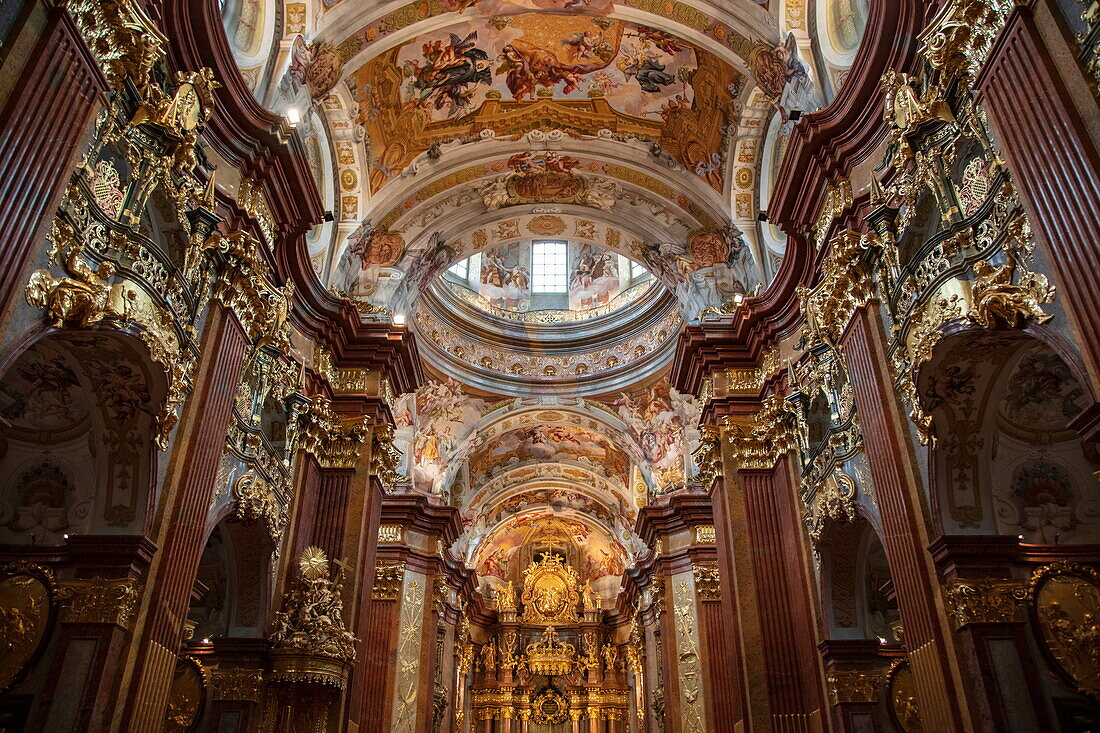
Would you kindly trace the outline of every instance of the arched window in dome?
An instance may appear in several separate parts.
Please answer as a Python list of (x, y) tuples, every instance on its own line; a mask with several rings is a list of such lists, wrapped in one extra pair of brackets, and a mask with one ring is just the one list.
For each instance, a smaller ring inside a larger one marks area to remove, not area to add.
[(815, 19), (816, 25), (815, 44), (826, 69), (827, 84), (830, 100), (841, 89), (861, 44), (867, 23), (869, 0), (817, 0)]
[(262, 98), (265, 74), (276, 31), (275, 26), (276, 18), (267, 0), (220, 0), (224, 29), (238, 67), (248, 86), (258, 98)]
[(644, 266), (620, 254), (589, 244), (558, 240), (518, 241), (491, 247), (451, 266), (441, 277), (455, 295), (497, 316), (524, 319), (524, 314), (557, 312), (558, 317), (568, 320), (581, 320), (610, 312), (637, 299), (654, 284), (654, 278)]
[[(779, 170), (789, 141), (789, 136), (780, 134), (782, 127), (782, 121), (779, 115), (773, 115), (765, 135), (762, 157), (759, 195), (761, 211), (766, 211), (776, 184)], [(766, 257), (765, 274), (769, 280), (775, 277), (785, 251), (787, 240), (786, 234), (771, 222), (761, 222), (759, 228), (764, 252)]]

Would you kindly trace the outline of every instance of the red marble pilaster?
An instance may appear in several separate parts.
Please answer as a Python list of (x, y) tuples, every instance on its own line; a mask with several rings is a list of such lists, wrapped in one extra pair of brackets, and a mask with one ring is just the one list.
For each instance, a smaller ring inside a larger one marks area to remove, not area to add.
[(363, 630), (358, 652), (361, 656), (360, 669), (365, 669), (357, 684), (351, 685), (352, 694), (359, 696), (361, 716), (359, 729), (364, 733), (381, 733), (387, 729), (393, 688), (394, 669), (396, 657), (398, 614), (400, 597), (391, 598), (371, 598), (369, 622)]
[(19, 73), (20, 78), (0, 114), (0, 271), (6, 275), (0, 279), (0, 313), (8, 313), (27, 280), (21, 275), (44, 244), (42, 236), (68, 181), (94, 115), (100, 105), (106, 82), (83, 42), (68, 13), (60, 7), (44, 8), (47, 19), (33, 52), (21, 72), (4, 66), (3, 73)]
[[(357, 569), (359, 594), (357, 601), (354, 626), (355, 633), (361, 640), (357, 648), (357, 658), (350, 677), (350, 693), (347, 698), (349, 721), (357, 723), (360, 731), (368, 731), (370, 720), (381, 719), (380, 708), (371, 706), (385, 702), (381, 692), (371, 689), (380, 686), (379, 667), (384, 655), (393, 647), (392, 642), (374, 629), (372, 622), (375, 606), (372, 590), (377, 550), (378, 527), (380, 522), (382, 490), (375, 480), (368, 482), (366, 489), (369, 499), (362, 523), (365, 540), (361, 559)], [(391, 622), (383, 619), (384, 613), (379, 608), (378, 617), (385, 631)], [(391, 607), (396, 605), (396, 601), (388, 601)]]
[(752, 570), (758, 596), (763, 658), (772, 720), (788, 719), (809, 721), (810, 715), (824, 715), (822, 682), (816, 646), (817, 636), (808, 590), (807, 567), (797, 540), (803, 529), (794, 508), (794, 490), (791, 485), (788, 459), (784, 458), (771, 470), (740, 470), (753, 563)]
[(349, 469), (321, 469), (317, 489), (317, 504), (310, 519), (309, 544), (318, 546), (331, 558), (339, 560), (344, 557), (344, 527), (348, 512), (348, 497), (354, 472)]
[[(1079, 333), (1078, 344), (1095, 393), (1100, 389), (1100, 291), (1096, 286), (1096, 273), (1100, 272), (1100, 152), (1086, 125), (1086, 118), (1100, 119), (1100, 108), (1076, 62), (1061, 66), (1078, 79), (1065, 79), (1036, 25), (1036, 16), (1030, 8), (1016, 7), (975, 83), (989, 120), (995, 130), (1037, 239), (1045, 246), (1062, 307)], [(1069, 49), (1064, 45), (1056, 51), (1065, 57)]]
[(708, 649), (712, 649), (711, 658), (713, 683), (711, 687), (713, 700), (710, 713), (718, 731), (736, 730), (739, 723), (746, 720), (744, 666), (739, 652), (740, 640), (736, 587), (733, 579), (737, 571), (733, 556), (723, 479), (719, 478), (711, 495), (714, 508), (714, 520), (718, 565), (722, 583), (721, 598), (705, 615), (708, 638)]
[(214, 304), (210, 312), (195, 387), (187, 402), (174, 444), (173, 453), (157, 511), (157, 526), (161, 528), (161, 551), (156, 556), (138, 622), (143, 631), (135, 664), (135, 670), (125, 704), (123, 730), (153, 733), (161, 730), (183, 624), (186, 619), (200, 557), (206, 540), (206, 522), (247, 344), (247, 338), (236, 316)]
[(927, 510), (911, 441), (908, 422), (886, 366), (886, 353), (877, 301), (857, 312), (840, 341), (846, 358), (876, 498), (883, 525), (881, 539), (888, 559), (904, 628), (904, 643), (910, 654), (918, 687), (922, 720), (936, 730), (961, 729), (967, 714), (959, 694), (962, 688), (953, 651), (936, 574), (926, 549), (928, 542), (925, 520)]

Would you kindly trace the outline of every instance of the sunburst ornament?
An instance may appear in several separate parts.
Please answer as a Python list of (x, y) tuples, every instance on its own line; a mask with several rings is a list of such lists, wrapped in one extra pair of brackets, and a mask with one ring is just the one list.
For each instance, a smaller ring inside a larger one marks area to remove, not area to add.
[(325, 553), (321, 548), (314, 546), (309, 546), (303, 551), (299, 561), (301, 573), (304, 578), (310, 580), (314, 580), (327, 577), (329, 573), (329, 565), (327, 557)]

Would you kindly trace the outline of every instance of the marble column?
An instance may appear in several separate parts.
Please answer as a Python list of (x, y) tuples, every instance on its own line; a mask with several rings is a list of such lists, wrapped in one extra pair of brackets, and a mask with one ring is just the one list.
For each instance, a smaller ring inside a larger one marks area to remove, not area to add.
[(839, 341), (849, 370), (857, 414), (861, 422), (864, 444), (882, 523), (881, 538), (889, 563), (904, 628), (904, 640), (916, 680), (922, 724), (936, 730), (954, 730), (966, 728), (968, 714), (964, 700), (958, 662), (948, 627), (944, 602), (927, 547), (929, 543), (926, 499), (916, 463), (909, 423), (887, 366), (882, 322), (877, 300), (858, 310)]
[(139, 733), (158, 733), (162, 729), (168, 696), (198, 566), (206, 537), (206, 520), (221, 459), (226, 432), (248, 342), (242, 326), (234, 314), (215, 304), (210, 310), (194, 389), (185, 406), (163, 488), (159, 495), (156, 517), (158, 551), (146, 586), (136, 625), (142, 631), (130, 665), (121, 715), (115, 716), (119, 729)]

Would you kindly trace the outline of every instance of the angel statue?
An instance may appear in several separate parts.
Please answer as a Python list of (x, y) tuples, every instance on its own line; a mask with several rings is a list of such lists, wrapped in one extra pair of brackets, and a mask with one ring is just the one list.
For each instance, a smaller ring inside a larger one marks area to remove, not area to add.
[(1005, 264), (995, 267), (985, 260), (978, 261), (974, 266), (975, 278), (973, 282), (975, 305), (974, 319), (985, 328), (994, 328), (999, 317), (1013, 327), (1019, 327), (1023, 321), (1032, 318), (1042, 324), (1053, 317), (1044, 313), (1040, 305), (1053, 301), (1055, 290), (1044, 275), (1028, 271), (1021, 276), (1017, 284), (1012, 283), (1017, 261), (1009, 252)]
[(66, 322), (75, 323), (82, 327), (89, 327), (109, 315), (108, 303), (111, 287), (108, 280), (116, 271), (115, 263), (107, 261), (101, 262), (96, 270), (92, 270), (82, 259), (83, 246), (74, 246), (71, 251), (66, 264), (73, 277), (56, 278), (46, 269), (37, 270), (32, 274), (25, 293), (26, 301), (32, 306), (45, 310), (54, 327), (61, 328)]

